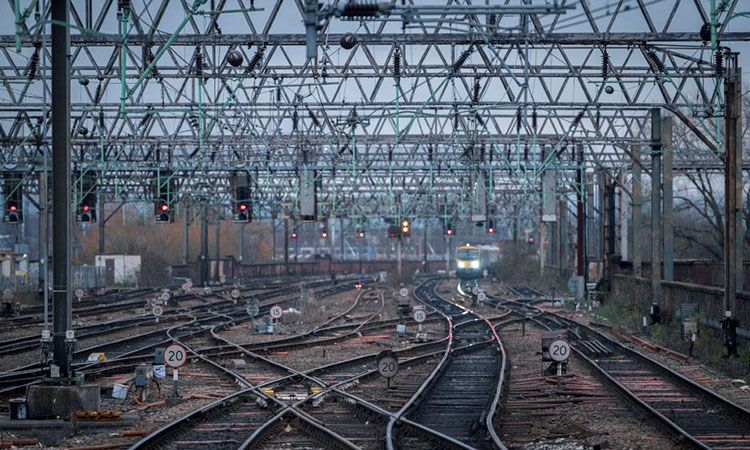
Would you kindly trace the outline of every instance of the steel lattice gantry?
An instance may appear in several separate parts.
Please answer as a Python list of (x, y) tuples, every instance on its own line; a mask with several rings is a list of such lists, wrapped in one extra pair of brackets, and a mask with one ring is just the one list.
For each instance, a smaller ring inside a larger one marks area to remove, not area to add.
[[(229, 203), (231, 172), (248, 172), (253, 182), (253, 195), (263, 207), (295, 209), (298, 186), (297, 174), (302, 166), (316, 170), (322, 203), (351, 214), (389, 214), (395, 199), (407, 199), (413, 214), (426, 214), (445, 203), (453, 206), (469, 195), (471, 182), (479, 171), (488, 174), (491, 199), (503, 190), (536, 191), (544, 169), (556, 168), (561, 179), (572, 182), (578, 164), (573, 149), (583, 146), (584, 165), (613, 172), (631, 166), (631, 148), (650, 144), (649, 109), (658, 107), (674, 115), (696, 144), (675, 154), (675, 168), (719, 167), (722, 144), (718, 123), (723, 107), (721, 72), (716, 65), (729, 51), (699, 37), (701, 25), (714, 22), (719, 43), (749, 40), (750, 33), (730, 31), (739, 1), (726, 2), (714, 15), (705, 1), (665, 0), (656, 10), (637, 0), (620, 0), (605, 7), (589, 1), (559, 3), (574, 8), (554, 14), (472, 14), (465, 2), (445, 1), (446, 15), (423, 17), (415, 13), (407, 25), (401, 20), (349, 21), (327, 16), (317, 36), (318, 58), (306, 58), (303, 0), (78, 1), (71, 4), (72, 88), (71, 115), (73, 168), (96, 172), (109, 200), (150, 199), (154, 170), (168, 170), (178, 179), (179, 197), (211, 197)], [(6, 35), (0, 36), (0, 75), (3, 81), (0, 109), (0, 148), (4, 170), (24, 173), (31, 183), (44, 164), (51, 137), (49, 115), (49, 1), (3, 4)], [(350, 50), (339, 45), (346, 32), (356, 35), (356, 43)], [(407, 5), (437, 4), (411, 0)]]

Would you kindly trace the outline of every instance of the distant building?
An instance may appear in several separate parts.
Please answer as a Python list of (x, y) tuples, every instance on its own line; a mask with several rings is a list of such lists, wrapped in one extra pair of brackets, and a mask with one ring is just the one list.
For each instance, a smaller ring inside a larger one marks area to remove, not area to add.
[(120, 285), (134, 285), (138, 284), (141, 267), (141, 255), (136, 255), (108, 254), (96, 255), (95, 260), (96, 267), (103, 267), (107, 286)]

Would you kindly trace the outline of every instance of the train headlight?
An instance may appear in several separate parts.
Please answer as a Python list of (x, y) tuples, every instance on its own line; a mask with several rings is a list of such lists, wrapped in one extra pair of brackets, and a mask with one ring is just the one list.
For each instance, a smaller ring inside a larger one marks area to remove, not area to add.
[(458, 261), (458, 267), (460, 268), (464, 268), (466, 267), (466, 263), (462, 261)]
[(480, 265), (479, 261), (475, 260), (476, 261), (471, 261), (471, 268), (473, 268), (478, 269)]

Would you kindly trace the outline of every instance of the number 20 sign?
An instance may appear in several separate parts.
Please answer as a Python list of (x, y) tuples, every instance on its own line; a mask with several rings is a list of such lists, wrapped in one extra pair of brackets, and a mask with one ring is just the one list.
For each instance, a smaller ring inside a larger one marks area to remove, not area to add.
[(184, 365), (187, 359), (187, 351), (182, 345), (178, 344), (172, 344), (165, 348), (164, 353), (164, 360), (165, 364), (171, 368), (175, 369), (179, 368)]
[(550, 344), (549, 351), (550, 358), (554, 361), (559, 362), (563, 362), (568, 360), (570, 356), (571, 351), (571, 347), (569, 343), (565, 340), (561, 339), (557, 339)]

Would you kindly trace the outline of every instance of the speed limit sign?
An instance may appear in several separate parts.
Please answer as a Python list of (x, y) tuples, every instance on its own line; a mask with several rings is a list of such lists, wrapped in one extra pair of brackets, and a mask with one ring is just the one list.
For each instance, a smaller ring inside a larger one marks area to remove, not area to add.
[(478, 295), (479, 291), (479, 287), (475, 286), (472, 288), (472, 292), (474, 295)]
[(250, 316), (255, 316), (259, 314), (259, 306), (257, 302), (253, 302), (248, 305), (246, 309), (246, 313)]
[(404, 288), (401, 288), (399, 292), (399, 293), (402, 297), (406, 297), (410, 294), (409, 293), (408, 289)]
[(172, 344), (165, 348), (164, 353), (164, 361), (166, 365), (173, 369), (177, 369), (184, 365), (187, 359), (187, 351), (182, 345), (178, 344)]
[(484, 291), (480, 291), (477, 295), (479, 301), (486, 301), (487, 297), (486, 293)]
[(170, 293), (168, 292), (163, 292), (160, 296), (160, 298), (161, 300), (166, 302), (167, 301), (170, 299)]
[(230, 294), (233, 299), (238, 299), (240, 296), (240, 291), (237, 289), (233, 289)]
[(398, 360), (395, 354), (390, 350), (383, 350), (378, 354), (377, 359), (377, 364), (378, 372), (384, 377), (389, 379), (393, 377), (397, 374), (398, 370)]
[(79, 300), (84, 296), (84, 292), (83, 289), (79, 288), (75, 290), (75, 295)]
[(270, 316), (275, 319), (278, 319), (282, 317), (283, 311), (281, 307), (277, 305), (274, 305), (270, 310)]
[(426, 318), (426, 311), (422, 309), (415, 309), (413, 313), (413, 319), (418, 323), (422, 323)]
[(163, 306), (159, 305), (154, 305), (152, 308), (152, 314), (157, 317), (162, 316), (164, 311)]
[(568, 360), (570, 356), (571, 351), (571, 347), (569, 343), (565, 340), (561, 339), (557, 339), (550, 343), (549, 352), (550, 358), (554, 361), (559, 362), (563, 362)]

